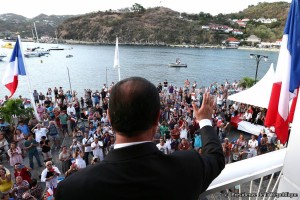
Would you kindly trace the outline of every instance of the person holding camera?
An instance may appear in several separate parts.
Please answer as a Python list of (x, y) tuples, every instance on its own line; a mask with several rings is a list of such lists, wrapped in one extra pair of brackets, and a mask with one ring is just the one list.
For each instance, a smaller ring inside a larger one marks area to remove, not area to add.
[(20, 163), (16, 163), (14, 166), (14, 177), (21, 176), (23, 180), (25, 180), (29, 182), (30, 184), (31, 180), (31, 168)]
[(22, 151), (21, 150), (16, 144), (17, 143), (13, 142), (10, 145), (10, 147), (8, 151), (7, 152), (8, 156), (9, 154), (9, 161), (11, 166), (13, 166), (17, 163), (23, 163)]

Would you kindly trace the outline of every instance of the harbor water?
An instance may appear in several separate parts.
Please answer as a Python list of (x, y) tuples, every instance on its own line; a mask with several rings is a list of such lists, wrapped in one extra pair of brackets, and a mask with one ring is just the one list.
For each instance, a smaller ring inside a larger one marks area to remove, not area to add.
[[(121, 79), (133, 76), (142, 76), (152, 81), (155, 85), (166, 80), (176, 86), (183, 86), (185, 80), (189, 79), (192, 84), (195, 80), (199, 86), (207, 86), (211, 83), (216, 81), (220, 83), (224, 83), (226, 79), (231, 83), (235, 80), (239, 80), (245, 77), (249, 77), (254, 78), (256, 70), (256, 60), (250, 58), (250, 53), (265, 55), (269, 57), (267, 61), (261, 60), (258, 69), (258, 79), (262, 78), (268, 70), (272, 62), (275, 68), (278, 57), (278, 51), (247, 50), (235, 49), (213, 49), (185, 48), (134, 46), (124, 46), (119, 43), (120, 67), (120, 71)], [(113, 67), (115, 46), (111, 45), (65, 45), (59, 44), (59, 48), (64, 48), (64, 50), (50, 51), (49, 55), (39, 57), (25, 58), (27, 69), (32, 90), (34, 89), (45, 94), (48, 88), (63, 87), (64, 91), (69, 90), (70, 86), (67, 67), (69, 70), (71, 86), (72, 90), (76, 90), (81, 97), (84, 93), (84, 89), (89, 89), (94, 90), (102, 88), (103, 83), (118, 82), (118, 70)], [(28, 92), (27, 77), (23, 77), (19, 76), (19, 85), (14, 97), (21, 95), (28, 98)], [(57, 45), (51, 44), (27, 43), (22, 42), (23, 49), (40, 46), (38, 47), (46, 49)], [(11, 49), (6, 49), (8, 57), (0, 62), (0, 75), (1, 81), (6, 67), (8, 65)], [(168, 67), (169, 63), (175, 62), (176, 58), (180, 58), (181, 63), (187, 63), (187, 68), (176, 68)], [(0, 99), (11, 93), (0, 83)], [(67, 59), (66, 55), (74, 55)], [(5, 51), (2, 47), (1, 51)]]

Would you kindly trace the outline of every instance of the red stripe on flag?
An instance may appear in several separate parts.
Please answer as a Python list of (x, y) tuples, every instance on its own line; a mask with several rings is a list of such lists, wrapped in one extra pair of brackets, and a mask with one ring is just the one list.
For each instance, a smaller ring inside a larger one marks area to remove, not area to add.
[(11, 95), (8, 97), (10, 98), (15, 92), (17, 88), (18, 84), (18, 75), (14, 75), (13, 82), (6, 84), (5, 86), (9, 91), (10, 89)]
[(286, 120), (285, 120), (278, 114), (276, 118), (277, 118), (275, 126), (275, 130), (277, 137), (283, 145), (284, 144), (287, 142), (288, 136), (289, 127), (289, 123), (288, 119)]
[(273, 126), (275, 126), (276, 122), (276, 120), (278, 113), (278, 107), (280, 95), (281, 87), (282, 83), (280, 82), (278, 82), (273, 84), (268, 108), (264, 125), (268, 127)]
[(292, 104), (291, 106), (289, 115), (288, 120), (289, 122), (293, 122), (293, 119), (296, 106), (298, 95), (299, 91), (299, 87), (296, 91), (296, 95), (293, 99)]

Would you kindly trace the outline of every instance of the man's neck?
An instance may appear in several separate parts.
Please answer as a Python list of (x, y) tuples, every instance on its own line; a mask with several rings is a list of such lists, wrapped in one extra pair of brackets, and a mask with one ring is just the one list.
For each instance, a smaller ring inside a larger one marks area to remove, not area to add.
[(123, 134), (120, 134), (118, 131), (116, 134), (116, 139), (115, 144), (129, 143), (136, 142), (148, 141), (152, 141), (153, 137), (155, 133), (156, 132), (152, 133), (154, 132), (150, 129), (136, 136), (132, 137), (128, 137)]

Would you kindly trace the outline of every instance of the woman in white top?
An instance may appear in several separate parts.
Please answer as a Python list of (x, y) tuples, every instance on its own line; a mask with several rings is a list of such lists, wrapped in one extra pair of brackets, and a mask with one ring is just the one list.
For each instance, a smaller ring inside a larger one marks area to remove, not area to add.
[(75, 152), (73, 156), (73, 157), (75, 160), (76, 166), (80, 169), (84, 168), (86, 167), (86, 163), (83, 158), (84, 157), (84, 153), (78, 148), (76, 148)]

